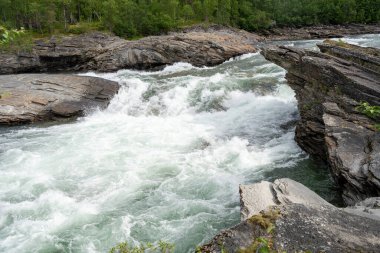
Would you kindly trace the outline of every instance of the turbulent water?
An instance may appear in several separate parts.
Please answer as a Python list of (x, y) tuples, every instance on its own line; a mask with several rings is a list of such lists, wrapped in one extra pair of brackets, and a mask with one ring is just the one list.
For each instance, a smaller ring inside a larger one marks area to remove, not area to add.
[[(95, 75), (120, 82), (122, 88), (106, 110), (94, 112), (72, 123), (59, 125), (0, 129), (0, 252), (106, 252), (118, 242), (127, 241), (131, 243), (165, 241), (175, 243), (177, 253), (192, 252), (197, 244), (206, 242), (221, 229), (231, 226), (239, 222), (239, 207), (238, 184), (287, 176), (303, 182), (332, 202), (335, 197), (334, 187), (327, 175), (326, 171), (313, 163), (294, 141), (294, 121), (298, 118), (296, 101), (293, 93), (284, 80), (285, 71), (263, 59), (259, 54), (248, 54), (211, 68), (196, 68), (186, 63), (178, 63), (157, 72), (148, 72), (124, 70), (116, 73)], [(348, 41), (369, 46), (379, 46), (380, 38), (377, 34), (352, 38)], [(312, 47), (316, 41), (285, 42), (302, 47)]]

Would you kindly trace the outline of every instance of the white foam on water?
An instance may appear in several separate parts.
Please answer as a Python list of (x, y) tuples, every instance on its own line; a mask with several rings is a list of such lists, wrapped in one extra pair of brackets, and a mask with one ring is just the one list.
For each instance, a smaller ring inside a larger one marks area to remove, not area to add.
[(305, 157), (294, 141), (294, 129), (284, 130), (279, 126), (297, 118), (297, 111), (294, 93), (285, 83), (283, 70), (267, 62), (258, 54), (249, 54), (212, 68), (197, 68), (185, 63), (177, 63), (160, 71), (150, 72), (127, 70), (104, 74), (85, 73), (90, 76), (98, 76), (119, 82), (122, 87), (107, 109), (95, 112), (70, 124), (58, 125), (42, 128), (32, 127), (9, 130), (0, 133), (0, 237), (0, 252), (106, 252), (117, 243), (126, 240), (131, 243), (154, 242), (162, 239), (176, 244), (176, 252), (192, 252), (197, 244), (207, 241), (221, 229), (234, 225), (239, 221), (238, 184), (262, 180), (265, 171), (293, 165)]

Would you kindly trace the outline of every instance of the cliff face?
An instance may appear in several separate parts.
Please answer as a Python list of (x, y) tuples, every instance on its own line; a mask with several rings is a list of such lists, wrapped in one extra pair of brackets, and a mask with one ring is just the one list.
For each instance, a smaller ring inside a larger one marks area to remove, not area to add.
[(299, 145), (308, 153), (329, 163), (333, 176), (342, 187), (344, 200), (348, 204), (353, 204), (368, 197), (380, 196), (380, 134), (375, 128), (376, 122), (356, 110), (362, 100), (372, 105), (380, 105), (380, 50), (372, 48), (364, 48), (339, 42), (327, 41), (319, 46), (321, 52), (310, 51), (288, 47), (272, 47), (264, 48), (262, 52), (265, 58), (281, 66), (287, 70), (286, 78), (289, 84), (295, 91), (301, 118), (296, 129), (296, 139)]

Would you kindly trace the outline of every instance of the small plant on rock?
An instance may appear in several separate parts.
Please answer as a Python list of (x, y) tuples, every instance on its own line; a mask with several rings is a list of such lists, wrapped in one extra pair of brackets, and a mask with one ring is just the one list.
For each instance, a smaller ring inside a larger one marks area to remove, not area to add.
[(148, 243), (144, 245), (144, 244), (139, 245), (141, 246), (131, 246), (126, 242), (122, 242), (110, 249), (109, 253), (170, 253), (174, 252), (174, 244), (169, 243), (164, 241), (160, 241), (156, 244)]
[[(380, 106), (372, 106), (367, 102), (361, 102), (359, 106), (355, 108), (357, 109), (356, 110), (362, 113), (368, 117), (377, 121), (377, 123), (380, 119)], [(380, 131), (380, 124), (375, 124), (374, 127), (377, 131)]]

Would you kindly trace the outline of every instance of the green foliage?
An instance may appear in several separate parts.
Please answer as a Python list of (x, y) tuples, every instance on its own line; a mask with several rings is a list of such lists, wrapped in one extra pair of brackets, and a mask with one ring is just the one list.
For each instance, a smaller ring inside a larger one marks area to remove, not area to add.
[(268, 211), (264, 212), (260, 212), (260, 213), (249, 218), (248, 221), (254, 224), (261, 226), (264, 230), (265, 228), (267, 233), (272, 233), (274, 229), (274, 223), (278, 217), (279, 218), (281, 215), (280, 210), (273, 208), (275, 209), (271, 209)]
[[(357, 109), (356, 110), (362, 113), (368, 117), (373, 119), (378, 122), (379, 122), (380, 118), (380, 106), (372, 106), (367, 102), (361, 102), (359, 106), (355, 108)], [(378, 123), (373, 126), (377, 131), (380, 131), (380, 124), (379, 125)]]
[(8, 29), (3, 26), (0, 26), (0, 45), (9, 44), (16, 40), (16, 39), (25, 33), (25, 31), (23, 27), (20, 27), (22, 28), (18, 30), (16, 29)]
[(272, 249), (273, 245), (272, 238), (257, 237), (254, 241), (249, 247), (244, 249), (241, 249), (237, 252), (242, 253), (276, 253), (279, 252)]
[(81, 33), (93, 30), (108, 30), (121, 36), (132, 37), (164, 33), (181, 25), (192, 24), (204, 22), (235, 26), (252, 31), (268, 28), (272, 26), (300, 26), (320, 24), (369, 23), (376, 23), (380, 21), (380, 0), (190, 0), (59, 0), (0, 0), (1, 21), (9, 27), (16, 29), (21, 27), (41, 33)]
[(33, 42), (30, 33), (26, 32), (24, 28), (18, 29), (8, 29), (4, 26), (0, 26), (0, 51), (7, 52), (31, 51), (32, 49)]
[(378, 119), (380, 116), (380, 106), (372, 106), (367, 102), (361, 102), (359, 106), (356, 109), (360, 112), (364, 114), (368, 117), (374, 119)]
[(87, 32), (94, 31), (104, 30), (104, 27), (102, 23), (100, 22), (82, 22), (71, 25), (69, 25), (68, 28), (67, 32), (71, 34), (82, 34)]
[(123, 242), (110, 249), (109, 253), (161, 253), (170, 253), (174, 252), (174, 245), (170, 243), (162, 241), (160, 241), (156, 244), (148, 243), (144, 245), (144, 244), (139, 245), (141, 246), (130, 246), (127, 242)]

